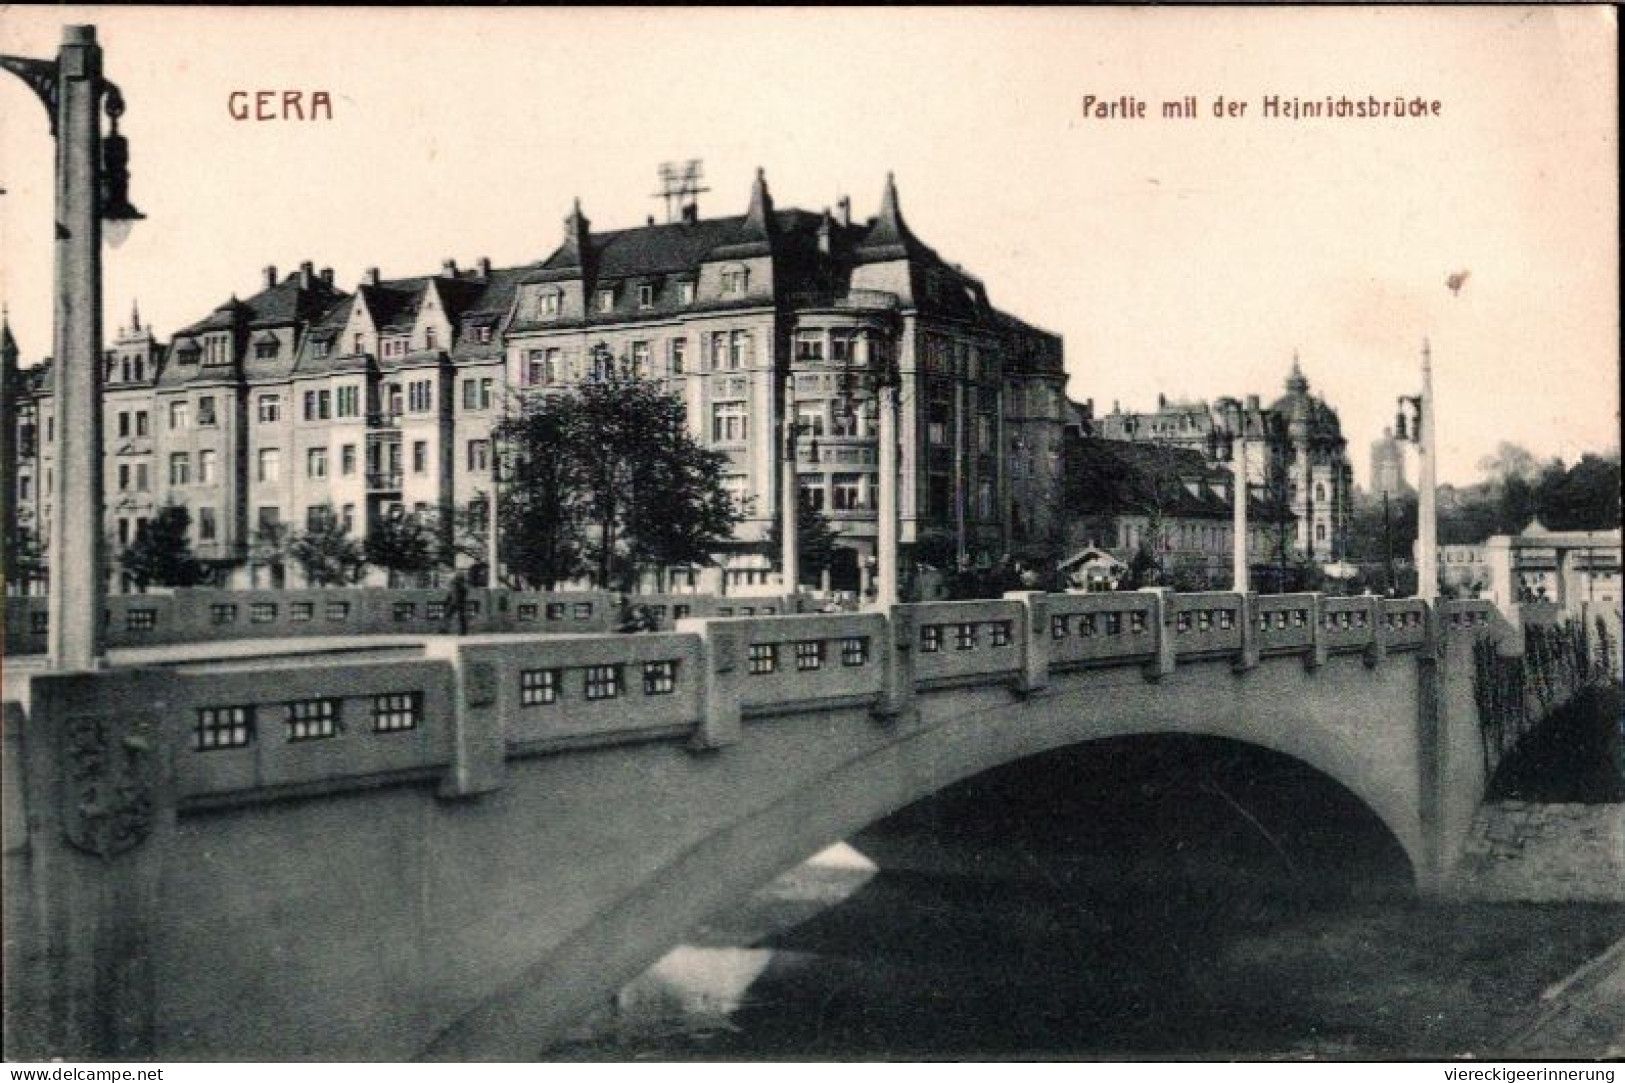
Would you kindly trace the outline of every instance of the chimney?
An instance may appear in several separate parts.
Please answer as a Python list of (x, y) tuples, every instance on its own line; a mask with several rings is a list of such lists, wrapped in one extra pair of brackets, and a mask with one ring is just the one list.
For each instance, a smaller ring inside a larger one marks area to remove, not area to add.
[(300, 265), (299, 273), (300, 285), (302, 289), (309, 289), (312, 285), (314, 277), (314, 267), (312, 262), (308, 261), (304, 261)]
[(693, 224), (697, 223), (698, 210), (697, 203), (690, 203), (683, 205), (682, 212), (682, 221), (686, 224)]
[(268, 265), (263, 268), (264, 288), (267, 289), (273, 288), (277, 283), (277, 268), (273, 265)]
[(442, 264), (442, 277), (456, 278), (458, 271), (456, 261), (447, 257)]
[(489, 257), (480, 257), (477, 262), (478, 270), (478, 276), (483, 279), (489, 279), (491, 270), (491, 263)]
[(362, 280), (364, 285), (375, 287), (379, 285), (380, 281), (380, 272), (378, 267), (370, 267), (365, 272)]
[(821, 253), (827, 255), (831, 253), (831, 232), (833, 221), (828, 207), (824, 208), (817, 235), (818, 248)]
[(1256, 394), (1251, 394), (1246, 396), (1246, 409), (1251, 412), (1256, 412), (1260, 410), (1260, 396)]
[(646, 221), (646, 225), (651, 227), (655, 225), (655, 217), (651, 214), (647, 216)]
[(851, 223), (851, 201), (850, 196), (844, 195), (837, 201), (838, 216), (838, 220), (843, 227), (850, 227)]
[(572, 257), (574, 265), (583, 265), (588, 252), (590, 233), (590, 222), (582, 212), (579, 197), (574, 201), (571, 213), (564, 221), (565, 229), (564, 248), (567, 256)]
[(1158, 408), (1161, 409), (1165, 408), (1167, 404), (1167, 399), (1165, 393), (1159, 393), (1158, 398)]
[(320, 278), (324, 285), (331, 288), (333, 284), (333, 269), (329, 267), (321, 269)]

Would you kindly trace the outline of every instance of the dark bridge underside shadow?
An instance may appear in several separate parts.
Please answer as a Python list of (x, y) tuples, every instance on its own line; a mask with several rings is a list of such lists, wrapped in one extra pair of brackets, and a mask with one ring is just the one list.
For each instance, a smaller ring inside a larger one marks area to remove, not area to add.
[[(1302, 1019), (1291, 989), (1233, 989), (1253, 954), (1296, 959), (1349, 909), (1407, 908), (1414, 896), (1411, 866), (1396, 838), (1358, 798), (1323, 773), (1278, 753), (1229, 739), (1162, 735), (1092, 741), (1025, 758), (952, 785), (863, 829), (847, 842), (879, 867), (872, 875), (809, 865), (692, 929), (683, 947), (629, 987), (618, 1009), (551, 1054), (566, 1059), (993, 1057), (1211, 1053), (1308, 1050), (1318, 1027)], [(759, 970), (719, 1024), (716, 981), (734, 965)]]
[[(1316, 1028), (1301, 1022), (1291, 990), (1251, 989), (1245, 1012), (1222, 997), (1217, 961), (1279, 941), (1282, 954), (1300, 949), (1336, 908), (1407, 900), (1414, 895), (1411, 865), (1397, 839), (1358, 798), (1327, 776), (1285, 755), (1223, 738), (1157, 736), (1094, 741), (1031, 757), (957, 783), (878, 822), (848, 841), (880, 870), (854, 893), (810, 918), (737, 946), (773, 949), (774, 960), (745, 992), (730, 1029), (686, 1050), (679, 1041), (643, 1052), (657, 1056), (829, 1058), (1063, 1056), (1158, 1052), (1176, 1055), (1297, 1049)], [(724, 915), (702, 937), (709, 944), (728, 943), (729, 927), (748, 920)]]

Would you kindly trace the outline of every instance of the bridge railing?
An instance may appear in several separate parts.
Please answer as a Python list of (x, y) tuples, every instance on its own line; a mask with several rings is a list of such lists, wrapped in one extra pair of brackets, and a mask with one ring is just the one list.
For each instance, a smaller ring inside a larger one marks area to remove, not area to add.
[(900, 615), (913, 624), (914, 674), (918, 687), (931, 687), (1003, 676), (1012, 677), (1021, 671), (1022, 653), (1029, 634), (1029, 608), (1017, 599), (909, 604), (897, 607)]
[(485, 725), (499, 735), (506, 755), (528, 755), (582, 744), (675, 736), (689, 733), (702, 718), (700, 637), (687, 634), (657, 633), (632, 636), (567, 636), (444, 641), (435, 647), (454, 657), (463, 676), (463, 710), (494, 715)]
[(1262, 654), (1300, 651), (1312, 648), (1315, 640), (1316, 596), (1311, 594), (1263, 595), (1257, 598), (1255, 613), (1258, 646)]
[(1243, 595), (1231, 593), (1209, 592), (1171, 595), (1169, 607), (1173, 624), (1172, 630), (1175, 654), (1182, 657), (1233, 653), (1241, 650), (1243, 643), (1243, 628), (1246, 618)]
[(719, 620), (739, 650), (736, 666), (739, 708), (744, 715), (788, 712), (822, 702), (831, 706), (842, 702), (871, 701), (884, 690), (883, 655), (889, 624), (884, 614), (870, 613), (743, 617)]
[(1382, 606), (1384, 629), (1389, 650), (1416, 650), (1424, 646), (1429, 637), (1429, 611), (1425, 602), (1414, 599), (1383, 599)]
[[(1433, 615), (1419, 600), (1145, 592), (1099, 594), (1014, 594), (1003, 599), (912, 604), (883, 613), (686, 618), (677, 632), (630, 635), (443, 636), (426, 639), (423, 659), (387, 660), (339, 656), (300, 661), (260, 659), (38, 676), (33, 698), (50, 726), (88, 716), (107, 726), (126, 714), (147, 716), (174, 767), (177, 797), (184, 803), (215, 803), (441, 774), (446, 793), (481, 793), (501, 785), (507, 759), (623, 741), (681, 739), (696, 747), (719, 747), (741, 739), (741, 721), (768, 715), (868, 705), (881, 715), (899, 713), (917, 694), (955, 685), (1004, 685), (1022, 694), (1037, 691), (1056, 674), (1089, 667), (1141, 666), (1152, 679), (1184, 666), (1229, 658), (1243, 672), (1265, 655), (1303, 655), (1312, 666), (1332, 655), (1364, 650), (1371, 665), (1390, 652), (1424, 649), (1439, 636), (1478, 635), (1499, 621), (1490, 602), (1450, 602)], [(590, 615), (566, 609), (554, 619), (587, 625), (602, 615), (597, 606)], [(374, 605), (402, 603), (398, 592)]]
[(1106, 593), (1049, 595), (1045, 597), (1046, 620), (1033, 634), (1045, 640), (1050, 671), (1057, 671), (1088, 665), (1142, 662), (1154, 658), (1158, 650), (1157, 597), (1151, 593), (1120, 592)]

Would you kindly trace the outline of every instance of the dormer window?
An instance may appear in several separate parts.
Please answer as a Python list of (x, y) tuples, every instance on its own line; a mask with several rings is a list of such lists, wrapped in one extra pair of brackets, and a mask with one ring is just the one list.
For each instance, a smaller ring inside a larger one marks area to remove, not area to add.
[(730, 268), (723, 271), (721, 277), (722, 294), (726, 297), (736, 297), (745, 295), (747, 282), (747, 271), (743, 268)]
[(358, 354), (363, 352), (364, 336), (362, 332), (355, 332), (353, 336), (353, 348), (352, 352)]
[(538, 305), (538, 311), (541, 316), (548, 317), (556, 317), (560, 311), (560, 292), (556, 290), (540, 294)]
[(275, 339), (258, 341), (255, 347), (255, 359), (260, 360), (266, 360), (275, 358), (278, 351), (278, 344)]
[(692, 281), (684, 281), (679, 284), (679, 299), (681, 304), (686, 305), (692, 305), (695, 299), (695, 283)]
[(424, 341), (425, 339), (425, 349), (432, 350), (436, 348), (436, 327), (430, 326), (425, 328)]
[(330, 348), (330, 340), (324, 339), (313, 342), (311, 352), (314, 359), (324, 359), (329, 356)]
[(655, 286), (652, 284), (640, 284), (638, 287), (638, 307), (641, 309), (649, 309), (653, 307), (655, 296)]
[(615, 291), (613, 287), (599, 289), (597, 296), (597, 308), (600, 313), (608, 313), (614, 311), (615, 301)]

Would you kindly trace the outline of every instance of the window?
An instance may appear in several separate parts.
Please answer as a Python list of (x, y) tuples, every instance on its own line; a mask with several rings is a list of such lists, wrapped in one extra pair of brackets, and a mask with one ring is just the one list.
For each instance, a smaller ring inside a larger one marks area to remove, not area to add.
[(421, 692), (376, 694), (372, 698), (372, 730), (377, 733), (409, 731), (417, 728), (421, 712)]
[(424, 329), (424, 335), (425, 349), (432, 350), (436, 348), (437, 336), (437, 329), (433, 326), (426, 326)]
[(233, 603), (214, 603), (210, 605), (211, 624), (218, 626), (225, 626), (235, 624), (237, 616), (237, 605)]
[(978, 643), (978, 625), (972, 621), (965, 623), (960, 623), (955, 626), (955, 637), (956, 649), (961, 651), (975, 649)]
[(751, 674), (769, 674), (777, 671), (778, 653), (778, 646), (774, 644), (750, 644), (748, 652), (748, 669)]
[(145, 437), (149, 435), (148, 414), (146, 410), (139, 410), (134, 413), (135, 429), (135, 435), (138, 437)]
[(205, 751), (246, 747), (252, 742), (254, 731), (254, 707), (246, 705), (199, 709), (194, 734), (194, 750)]
[(287, 742), (293, 742), (333, 738), (341, 732), (340, 716), (341, 700), (331, 697), (322, 697), (288, 702), (285, 706), (285, 729)]
[(119, 491), (128, 491), (130, 486), (131, 472), (131, 464), (125, 463), (120, 463), (118, 467), (118, 487)]
[(561, 672), (556, 669), (521, 670), (520, 677), (520, 706), (546, 705), (556, 703), (559, 698), (561, 682)]
[(352, 503), (346, 503), (342, 505), (340, 517), (340, 524), (345, 532), (353, 532), (355, 525), (355, 519), (356, 505)]
[(341, 451), (341, 475), (346, 476), (351, 476), (355, 474), (357, 465), (357, 459), (356, 444), (342, 444)]
[(190, 471), (189, 454), (184, 452), (178, 452), (170, 454), (169, 465), (169, 485), (174, 486), (184, 486), (190, 484)]
[(679, 284), (679, 300), (682, 305), (690, 305), (694, 302), (695, 296), (695, 283), (691, 281), (684, 281)]
[(622, 667), (617, 665), (586, 666), (584, 681), (584, 694), (586, 699), (590, 701), (616, 698), (620, 696), (622, 687)]
[(801, 436), (818, 437), (825, 435), (825, 404), (821, 402), (797, 403), (795, 421)]
[(683, 375), (685, 368), (686, 338), (674, 338), (668, 342), (668, 370), (671, 375)]
[(470, 440), (467, 444), (467, 469), (471, 472), (483, 472), (489, 470), (489, 440)]
[(995, 648), (1004, 647), (1010, 645), (1012, 634), (1012, 621), (996, 621), (991, 623), (991, 646)]
[(273, 447), (259, 450), (257, 464), (258, 468), (257, 480), (261, 482), (275, 482), (279, 480), (280, 474), (280, 450)]
[(354, 385), (345, 385), (339, 387), (336, 392), (337, 398), (337, 406), (336, 413), (338, 417), (354, 417), (359, 416), (359, 388)]
[(1104, 626), (1105, 634), (1113, 636), (1120, 635), (1122, 630), (1122, 614), (1119, 612), (1109, 612), (1104, 614)]
[(157, 610), (152, 608), (130, 608), (126, 614), (126, 631), (146, 631), (153, 630), (156, 626)]
[(645, 695), (662, 695), (674, 693), (676, 685), (677, 661), (673, 660), (643, 662), (643, 690)]
[(537, 621), (539, 612), (538, 605), (532, 601), (531, 603), (519, 603), (516, 608), (516, 620), (525, 623), (533, 623)]
[(211, 427), (217, 425), (216, 404), (215, 396), (201, 396), (198, 401), (198, 425)]
[(854, 474), (834, 474), (833, 479), (833, 508), (837, 511), (847, 511), (862, 510), (867, 507), (862, 476)]
[(307, 452), (307, 478), (318, 479), (326, 477), (328, 464), (327, 449), (323, 448), (310, 448)]
[(1067, 615), (1061, 614), (1051, 616), (1051, 634), (1053, 639), (1064, 639), (1068, 634), (1068, 627), (1069, 619)]
[(921, 638), (920, 647), (922, 653), (935, 653), (940, 651), (942, 646), (943, 625), (922, 625), (920, 629)]
[(276, 394), (261, 394), (257, 400), (258, 418), (259, 423), (274, 423), (280, 420), (281, 412), (280, 408), (281, 404), (280, 395)]
[(841, 640), (841, 657), (842, 665), (848, 667), (862, 666), (867, 663), (869, 654), (869, 637), (846, 637)]
[(462, 380), (462, 407), (466, 410), (478, 409), (478, 390), (476, 381), (471, 378)]
[(427, 412), (432, 409), (432, 381), (426, 380), (417, 380), (410, 383), (408, 387), (408, 408), (411, 412), (420, 413)]
[(277, 612), (277, 604), (273, 602), (255, 602), (250, 605), (250, 622), (256, 624), (271, 623), (276, 620)]
[(729, 368), (736, 370), (749, 365), (753, 361), (752, 338), (750, 331), (736, 330), (731, 333), (729, 351)]
[(747, 282), (747, 271), (742, 268), (731, 268), (723, 271), (721, 277), (722, 294), (726, 297), (735, 297), (745, 295)]
[(589, 602), (579, 602), (574, 604), (572, 612), (574, 620), (579, 621), (586, 621), (591, 619), (593, 611), (593, 604)]
[(730, 401), (713, 403), (712, 441), (716, 443), (742, 443), (748, 438), (748, 419), (745, 401)]
[(412, 444), (412, 469), (415, 474), (423, 474), (427, 472), (428, 466), (428, 442), (419, 440)]
[(825, 649), (823, 641), (798, 641), (795, 646), (796, 667), (798, 671), (808, 671), (821, 669), (824, 663)]
[(266, 360), (275, 358), (278, 352), (278, 341), (274, 338), (258, 340), (255, 345), (255, 359), (260, 360)]
[(1130, 632), (1135, 635), (1144, 634), (1147, 628), (1147, 618), (1145, 612), (1135, 612), (1130, 614)]
[(655, 287), (651, 284), (642, 284), (638, 286), (638, 307), (641, 309), (648, 309), (653, 307), (655, 294)]
[(190, 404), (183, 401), (170, 402), (169, 417), (169, 427), (171, 431), (187, 428), (190, 423)]
[(350, 609), (350, 603), (346, 601), (328, 601), (325, 608), (325, 618), (331, 622), (343, 622), (348, 620)]
[(639, 379), (647, 379), (651, 376), (650, 365), (650, 344), (646, 341), (634, 341), (631, 347), (631, 363), (634, 376)]
[(555, 290), (540, 294), (538, 301), (538, 311), (541, 316), (555, 317), (560, 313), (560, 291)]
[(831, 331), (829, 336), (830, 360), (837, 362), (847, 362), (854, 359), (854, 353), (855, 331)]
[(601, 313), (609, 313), (614, 310), (615, 302), (615, 292), (614, 287), (599, 289), (597, 296), (597, 310)]
[(117, 429), (119, 437), (128, 437), (130, 434), (130, 415), (128, 411), (120, 411), (117, 416)]
[(199, 450), (197, 463), (198, 467), (197, 476), (197, 482), (201, 485), (214, 484), (217, 480), (217, 451), (209, 449)]

